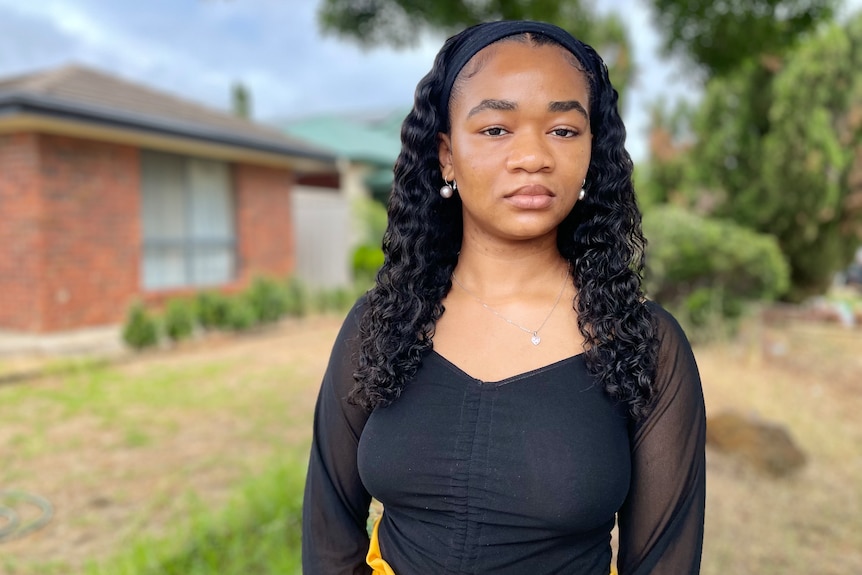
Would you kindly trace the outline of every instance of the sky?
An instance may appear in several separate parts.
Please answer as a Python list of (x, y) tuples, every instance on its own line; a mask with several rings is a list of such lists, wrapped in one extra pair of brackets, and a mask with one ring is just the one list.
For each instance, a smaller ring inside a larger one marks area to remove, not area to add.
[[(399, 108), (409, 108), (417, 81), (428, 71), (444, 37), (424, 34), (415, 47), (399, 51), (383, 47), (365, 50), (348, 41), (322, 35), (316, 20), (318, 0), (71, 0), (0, 0), (0, 78), (74, 63), (87, 65), (225, 111), (229, 106), (231, 84), (240, 81), (251, 90), (253, 119), (264, 122), (327, 113), (374, 113)], [(624, 118), (629, 132), (628, 149), (636, 161), (645, 157), (648, 104), (662, 98), (692, 97), (697, 89), (679, 63), (659, 57), (659, 37), (651, 23), (644, 0), (601, 0), (602, 10), (618, 10), (629, 28), (638, 75), (628, 93)]]

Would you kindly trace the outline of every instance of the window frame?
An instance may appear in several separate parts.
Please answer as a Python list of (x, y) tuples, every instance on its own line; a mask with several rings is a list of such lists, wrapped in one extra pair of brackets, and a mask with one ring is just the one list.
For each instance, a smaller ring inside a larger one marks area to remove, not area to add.
[[(140, 181), (141, 197), (140, 219), (141, 228), (140, 284), (145, 291), (159, 291), (220, 286), (236, 281), (238, 272), (237, 203), (232, 164), (223, 161), (142, 148)], [(196, 202), (201, 201), (200, 188), (196, 195), (195, 166), (216, 169), (221, 180), (214, 190), (204, 181), (204, 195), (211, 201), (219, 201), (222, 221), (217, 223), (218, 232), (209, 234), (201, 229), (200, 222), (195, 220)], [(159, 215), (169, 215), (169, 211), (178, 207), (163, 203), (172, 193), (181, 195), (168, 201), (178, 201), (181, 216), (166, 225), (175, 225), (173, 230), (157, 229), (165, 223)], [(206, 273), (201, 271), (208, 253), (225, 258), (224, 271)], [(171, 250), (179, 258), (178, 265), (171, 271), (169, 262)], [(158, 262), (158, 252), (163, 252), (163, 262)], [(162, 271), (154, 271), (154, 266), (160, 266)]]

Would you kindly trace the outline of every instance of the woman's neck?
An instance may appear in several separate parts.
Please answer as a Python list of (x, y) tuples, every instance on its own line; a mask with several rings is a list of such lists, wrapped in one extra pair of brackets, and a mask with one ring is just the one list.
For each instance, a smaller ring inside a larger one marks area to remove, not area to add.
[(520, 293), (529, 292), (536, 288), (542, 289), (551, 283), (555, 289), (563, 275), (568, 273), (568, 264), (558, 251), (555, 237), (539, 241), (507, 242), (469, 241), (465, 238), (454, 273), (460, 282), (488, 299), (505, 300)]

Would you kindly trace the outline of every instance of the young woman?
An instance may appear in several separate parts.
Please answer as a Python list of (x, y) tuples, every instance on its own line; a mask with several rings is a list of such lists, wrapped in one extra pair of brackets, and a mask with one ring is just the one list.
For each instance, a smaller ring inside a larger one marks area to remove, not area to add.
[[(689, 344), (673, 317), (643, 296), (640, 279), (644, 242), (632, 182), (632, 163), (624, 147), (625, 131), (605, 65), (594, 51), (559, 28), (545, 23), (503, 21), (474, 26), (448, 40), (417, 89), (414, 107), (404, 122), (384, 244), (386, 258), (375, 285), (349, 314), (336, 341), (317, 404), (303, 516), (303, 564), (306, 575), (375, 573), (405, 575), (482, 574), (509, 575), (608, 574), (612, 567), (611, 529), (619, 524), (619, 574), (686, 574), (699, 572), (705, 500), (704, 453), (705, 419), (700, 380)], [(372, 495), (385, 507), (369, 541), (366, 524)]]

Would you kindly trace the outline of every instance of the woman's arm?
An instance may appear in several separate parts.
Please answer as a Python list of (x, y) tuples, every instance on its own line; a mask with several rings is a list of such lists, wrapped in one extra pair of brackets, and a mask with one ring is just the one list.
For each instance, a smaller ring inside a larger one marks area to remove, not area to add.
[(705, 498), (705, 433), (706, 423), (701, 381), (691, 348), (682, 330), (674, 318), (656, 304), (649, 303), (656, 318), (659, 330), (660, 345), (655, 397), (652, 413), (634, 428), (632, 440), (632, 479), (628, 497), (619, 514), (620, 541), (618, 565), (620, 575), (683, 575), (699, 573), (703, 538)]
[(358, 326), (362, 305), (360, 301), (349, 313), (335, 342), (319, 394), (314, 415), (313, 436), (304, 495), (302, 529), (302, 562), (304, 575), (368, 575), (371, 571), (365, 562), (369, 539), (366, 528), (370, 498), (359, 477), (357, 466), (357, 444), (368, 416), (363, 408), (347, 403), (347, 397), (353, 385), (353, 376), (357, 346)]

